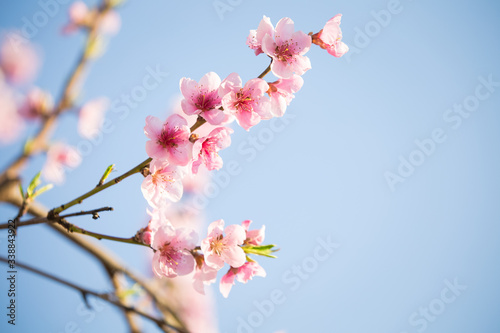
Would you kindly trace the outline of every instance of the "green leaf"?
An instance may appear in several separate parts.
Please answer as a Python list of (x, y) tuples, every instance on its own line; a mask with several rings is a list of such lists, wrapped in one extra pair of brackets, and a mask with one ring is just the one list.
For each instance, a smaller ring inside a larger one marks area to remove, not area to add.
[(99, 182), (99, 186), (103, 184), (109, 176), (112, 171), (114, 171), (114, 168), (115, 164), (111, 164), (113, 165), (109, 165), (102, 176)]
[(33, 193), (32, 198), (36, 198), (36, 197), (53, 188), (53, 184), (48, 184), (40, 188)]
[(242, 247), (245, 253), (259, 255), (272, 258), (278, 258), (270, 253), (272, 253), (278, 251), (278, 249), (274, 250), (272, 249), (277, 245), (271, 244), (270, 245), (256, 246), (246, 246)]
[(41, 183), (40, 178), (41, 172), (38, 172), (33, 178), (30, 183), (27, 189), (27, 196), (28, 198), (32, 197), (34, 191), (37, 186)]

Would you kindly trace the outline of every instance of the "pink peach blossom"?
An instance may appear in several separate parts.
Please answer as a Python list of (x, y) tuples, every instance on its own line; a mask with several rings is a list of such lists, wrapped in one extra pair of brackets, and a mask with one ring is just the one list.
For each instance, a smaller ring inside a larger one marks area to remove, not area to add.
[(42, 170), (42, 174), (47, 181), (52, 182), (57, 184), (61, 184), (65, 181), (65, 176), (64, 171), (66, 167), (74, 169), (81, 163), (81, 157), (78, 152), (75, 148), (59, 142), (55, 144), (51, 145), (47, 153), (47, 158), (44, 166)]
[(141, 188), (143, 195), (151, 206), (156, 207), (161, 206), (167, 199), (175, 202), (179, 201), (183, 193), (183, 188), (182, 181), (183, 173), (177, 165), (169, 164), (167, 160), (163, 160), (153, 159), (150, 164), (149, 170), (150, 174), (144, 178)]
[(286, 17), (280, 20), (276, 26), (274, 40), (271, 36), (267, 34), (263, 37), (262, 44), (262, 50), (273, 59), (271, 65), (271, 69), (274, 75), (281, 78), (290, 78), (294, 73), (301, 75), (311, 68), (311, 64), (309, 58), (303, 55), (309, 51), (311, 44), (311, 37), (301, 31), (294, 32), (294, 23), (291, 19)]
[(171, 278), (179, 275), (180, 276), (188, 274), (194, 270), (195, 264), (194, 258), (190, 251), (195, 248), (197, 240), (197, 236), (194, 231), (184, 228), (179, 228), (175, 229), (170, 225), (162, 225), (154, 234), (152, 241), (152, 247), (155, 251), (153, 258), (153, 270), (157, 277), (161, 277), (165, 276)]
[(249, 230), (249, 227), (252, 222), (251, 220), (246, 220), (242, 222), (242, 225), (245, 230), (246, 234), (246, 238), (245, 239), (244, 244), (248, 245), (257, 246), (261, 245), (264, 240), (265, 236), (265, 226), (263, 226), (259, 229)]
[(22, 132), (24, 128), (24, 123), (22, 119), (19, 115), (17, 109), (16, 101), (12, 89), (3, 82), (0, 81), (0, 144), (8, 144), (12, 142), (18, 138)]
[(180, 276), (174, 279), (168, 281), (169, 288), (157, 288), (163, 291), (165, 299), (169, 299), (169, 302), (174, 305), (175, 310), (186, 326), (188, 332), (197, 333), (216, 333), (220, 332), (217, 326), (217, 317), (215, 312), (216, 308), (212, 290), (207, 290), (207, 294), (199, 294), (192, 286), (192, 276), (188, 275), (186, 276)]
[(93, 138), (99, 134), (100, 130), (104, 123), (104, 117), (105, 113), (109, 106), (109, 100), (105, 97), (101, 97), (89, 101), (84, 104), (81, 108), (79, 112), (78, 129), (79, 134), (83, 137), (89, 139)]
[(188, 164), (191, 159), (192, 151), (192, 144), (189, 142), (190, 130), (187, 126), (187, 122), (181, 115), (173, 114), (163, 123), (157, 117), (149, 116), (146, 119), (146, 125), (144, 129), (145, 134), (150, 140), (146, 142), (146, 152), (151, 158), (158, 159), (167, 159), (169, 163), (184, 166)]
[(233, 132), (232, 128), (220, 127), (215, 129), (206, 137), (201, 138), (196, 141), (193, 146), (194, 157), (192, 167), (192, 174), (197, 174), (199, 166), (203, 163), (206, 166), (208, 170), (218, 170), (223, 166), (223, 161), (217, 152), (230, 146), (231, 142), (230, 136)]
[(2, 43), (0, 46), (0, 68), (3, 72), (6, 78), (11, 82), (17, 84), (25, 83), (33, 80), (38, 70), (40, 61), (33, 45), (25, 38), (16, 32), (11, 32), (6, 34)]
[(42, 116), (48, 114), (52, 109), (54, 105), (52, 97), (49, 93), (44, 91), (37, 87), (35, 87), (28, 93), (25, 99), (23, 104), (19, 110), (19, 114), (25, 119), (38, 119)]
[(223, 268), (224, 262), (234, 267), (240, 267), (245, 263), (246, 259), (245, 253), (239, 245), (242, 245), (245, 239), (245, 231), (243, 227), (238, 225), (230, 225), (224, 229), (225, 237), (223, 234), (224, 220), (218, 220), (211, 223), (208, 228), (208, 236), (201, 242), (201, 248), (204, 254), (204, 258), (207, 265), (213, 268), (218, 269)]
[(231, 267), (225, 275), (220, 279), (219, 289), (222, 295), (227, 298), (233, 285), (235, 284), (235, 279), (242, 283), (246, 283), (250, 280), (255, 276), (266, 277), (266, 272), (257, 262), (253, 261), (254, 262), (246, 262), (245, 264), (238, 268)]
[(222, 100), (223, 109), (236, 117), (238, 124), (248, 131), (253, 126), (260, 122), (261, 119), (267, 119), (271, 118), (269, 99), (263, 96), (270, 87), (263, 79), (252, 79), (246, 82), (243, 88), (241, 79), (237, 73), (232, 73), (222, 82), (219, 91), (224, 96)]
[(199, 294), (205, 295), (205, 285), (209, 285), (216, 282), (217, 275), (218, 269), (208, 266), (204, 260), (202, 254), (200, 260), (197, 259), (197, 265), (193, 279), (193, 287)]
[[(75, 1), (68, 9), (69, 22), (62, 29), (63, 34), (68, 34), (76, 32), (79, 28), (83, 27), (90, 28), (95, 21), (95, 19), (97, 12), (94, 10), (90, 10), (84, 2), (80, 1)], [(110, 9), (101, 20), (99, 30), (102, 33), (108, 35), (114, 35), (120, 30), (121, 24), (120, 16), (114, 11)]]
[(318, 33), (312, 36), (312, 43), (319, 45), (321, 48), (326, 49), (328, 53), (336, 57), (340, 57), (349, 51), (349, 49), (347, 45), (341, 41), (342, 39), (342, 32), (340, 28), (341, 18), (342, 14), (337, 14), (327, 22), (322, 30)]
[(262, 47), (262, 40), (266, 34), (273, 37), (274, 33), (274, 28), (269, 18), (264, 15), (262, 20), (261, 20), (257, 29), (255, 30), (250, 30), (249, 36), (247, 38), (247, 44), (251, 49), (255, 50), (255, 55), (258, 55), (263, 52)]
[(270, 109), (272, 114), (276, 117), (280, 117), (284, 115), (286, 108), (294, 97), (294, 93), (298, 92), (301, 88), (304, 82), (302, 77), (298, 75), (294, 74), (291, 78), (287, 79), (280, 79), (272, 83), (269, 83), (269, 87), (268, 93), (270, 97), (271, 108)]
[(209, 123), (213, 125), (220, 125), (226, 118), (224, 111), (219, 109), (221, 106), (221, 97), (218, 90), (221, 83), (220, 77), (215, 72), (209, 72), (200, 79), (199, 83), (189, 78), (182, 78), (180, 81), (180, 90), (184, 97), (181, 103), (181, 106), (184, 112), (188, 115), (200, 115)]

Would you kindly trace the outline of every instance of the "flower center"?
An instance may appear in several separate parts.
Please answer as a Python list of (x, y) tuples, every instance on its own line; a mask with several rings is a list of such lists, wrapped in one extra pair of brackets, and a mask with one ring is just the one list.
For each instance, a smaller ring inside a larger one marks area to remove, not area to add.
[(170, 246), (170, 242), (168, 242), (164, 244), (164, 246), (160, 249), (161, 253), (162, 258), (163, 257), (166, 262), (172, 265), (176, 265), (180, 264), (173, 258), (178, 257), (176, 256), (177, 252), (176, 249)]
[(220, 100), (218, 97), (217, 93), (215, 90), (208, 92), (203, 92), (199, 94), (196, 100), (195, 105), (198, 109), (205, 111), (207, 111), (215, 108), (220, 104)]
[(222, 242), (223, 238), (222, 234), (211, 240), (210, 246), (210, 250), (214, 252), (216, 255), (220, 256), (225, 247), (225, 245), (223, 241)]
[(234, 104), (234, 108), (239, 109), (237, 110), (248, 112), (252, 112), (253, 108), (253, 103), (254, 101), (249, 91), (244, 91), (243, 89), (239, 89), (241, 90), (236, 94), (236, 101)]
[(276, 46), (275, 51), (276, 58), (280, 61), (286, 62), (289, 63), (293, 61), (294, 60), (293, 55), (294, 57), (294, 53), (291, 46), (290, 46), (289, 42), (285, 42), (284, 44), (278, 45)]
[(176, 130), (167, 130), (163, 129), (157, 141), (158, 144), (165, 148), (169, 147), (170, 148), (174, 148), (178, 146), (177, 141), (178, 141), (176, 136), (177, 132)]

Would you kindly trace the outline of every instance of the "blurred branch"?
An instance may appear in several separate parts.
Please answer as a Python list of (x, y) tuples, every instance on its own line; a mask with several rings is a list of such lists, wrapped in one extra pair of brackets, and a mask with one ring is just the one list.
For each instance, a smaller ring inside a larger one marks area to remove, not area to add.
[[(120, 302), (122, 304), (126, 305), (126, 297), (122, 296), (123, 289), (119, 281), (119, 277), (117, 272), (109, 271), (108, 270), (108, 274), (113, 285), (115, 292), (114, 290), (115, 295)], [(141, 333), (140, 327), (136, 321), (132, 311), (124, 309), (124, 315), (128, 325), (130, 333)]]
[(78, 83), (82, 78), (84, 71), (88, 65), (90, 59), (90, 55), (87, 51), (87, 46), (97, 39), (98, 36), (99, 26), (104, 16), (108, 13), (111, 8), (109, 1), (103, 1), (98, 9), (93, 26), (89, 30), (84, 49), (82, 51), (80, 57), (71, 73), (69, 75), (65, 83), (62, 94), (54, 110), (44, 118), (40, 128), (37, 133), (32, 139), (28, 149), (22, 152), (0, 175), (0, 184), (13, 179), (17, 178), (21, 170), (30, 157), (44, 150), (45, 147), (56, 125), (57, 117), (72, 106), (73, 91)]
[[(135, 313), (156, 323), (164, 332), (168, 332), (166, 328), (173, 329), (178, 332), (185, 332), (185, 331), (169, 324), (165, 320), (158, 318), (156, 318), (146, 313), (132, 307), (123, 304), (118, 300), (113, 299), (109, 294), (105, 293), (98, 293), (88, 289), (84, 288), (43, 271), (37, 269), (17, 261), (15, 265), (22, 268), (44, 277), (78, 291), (82, 294), (86, 303), (87, 303), (87, 296), (92, 295), (108, 302), (126, 311)], [(7, 258), (0, 256), (0, 262), (8, 263)]]

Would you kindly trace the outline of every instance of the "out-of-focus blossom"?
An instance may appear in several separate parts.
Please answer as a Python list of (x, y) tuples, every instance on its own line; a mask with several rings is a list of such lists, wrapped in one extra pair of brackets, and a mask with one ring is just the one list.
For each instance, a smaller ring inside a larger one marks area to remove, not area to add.
[(75, 169), (81, 162), (81, 158), (78, 152), (75, 148), (59, 142), (51, 145), (47, 153), (47, 158), (44, 166), (42, 170), (42, 174), (47, 181), (52, 182), (56, 184), (62, 184), (65, 179), (65, 167)]
[(190, 130), (187, 126), (187, 122), (181, 115), (173, 114), (167, 118), (164, 124), (158, 117), (150, 116), (146, 117), (146, 125), (144, 129), (145, 134), (150, 140), (146, 142), (146, 151), (149, 156), (154, 159), (167, 159), (170, 163), (182, 166), (186, 165), (190, 162), (192, 154), (192, 143), (189, 142)]
[(81, 108), (79, 112), (78, 131), (81, 136), (85, 138), (90, 139), (98, 135), (101, 128), (104, 122), (104, 116), (109, 106), (109, 100), (105, 97), (101, 97), (89, 101), (84, 104)]
[(22, 119), (18, 114), (17, 109), (14, 93), (5, 83), (0, 81), (0, 144), (7, 144), (12, 142), (18, 138), (24, 128), (24, 123)]
[(349, 51), (348, 47), (342, 40), (342, 32), (340, 28), (341, 18), (342, 14), (337, 14), (327, 22), (322, 30), (316, 34), (312, 35), (312, 43), (319, 45), (321, 48), (326, 49), (328, 53), (336, 57), (340, 57)]
[(294, 32), (294, 22), (289, 18), (285, 17), (279, 21), (275, 29), (274, 40), (271, 36), (267, 34), (263, 37), (262, 44), (262, 50), (273, 59), (271, 65), (271, 69), (274, 75), (281, 78), (289, 78), (294, 74), (302, 75), (311, 68), (311, 64), (309, 58), (303, 55), (309, 51), (311, 44), (311, 37), (303, 32), (299, 31)]
[(37, 87), (35, 87), (28, 93), (25, 99), (23, 104), (19, 110), (19, 114), (25, 119), (33, 120), (38, 119), (42, 116), (47, 114), (52, 111), (54, 105), (52, 97), (48, 92), (44, 91)]
[(184, 193), (191, 193), (195, 194), (197, 193), (201, 193), (209, 182), (211, 178), (211, 173), (205, 168), (200, 168), (196, 174), (194, 174), (191, 172), (187, 173), (183, 179)]
[[(62, 32), (66, 34), (74, 33), (80, 28), (91, 28), (95, 23), (95, 19), (97, 14), (97, 10), (90, 10), (84, 2), (80, 1), (75, 1), (68, 9), (69, 22), (63, 27)], [(115, 10), (110, 10), (101, 18), (99, 30), (102, 34), (113, 35), (119, 31), (121, 26), (121, 20), (119, 15)]]
[(0, 46), (0, 68), (9, 82), (16, 84), (21, 84), (29, 82), (34, 79), (40, 64), (39, 58), (32, 44), (25, 38), (16, 32), (10, 32), (5, 35), (2, 43)]
[(191, 284), (192, 278), (190, 274), (186, 276), (180, 276), (174, 279), (168, 280), (168, 288), (157, 288), (165, 291), (165, 298), (170, 300), (176, 312), (186, 325), (187, 331), (195, 333), (219, 333), (217, 325), (214, 296), (211, 290), (207, 290), (206, 294), (201, 295), (192, 288)]
[(224, 127), (219, 127), (214, 130), (206, 137), (201, 138), (196, 141), (193, 146), (193, 154), (194, 158), (192, 166), (192, 172), (196, 174), (200, 165), (204, 164), (208, 170), (218, 170), (223, 166), (223, 161), (218, 152), (222, 149), (227, 148), (231, 143), (230, 135), (234, 132), (232, 129)]

